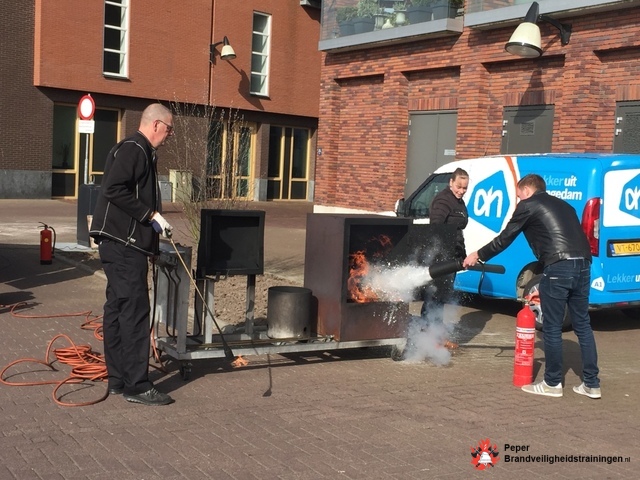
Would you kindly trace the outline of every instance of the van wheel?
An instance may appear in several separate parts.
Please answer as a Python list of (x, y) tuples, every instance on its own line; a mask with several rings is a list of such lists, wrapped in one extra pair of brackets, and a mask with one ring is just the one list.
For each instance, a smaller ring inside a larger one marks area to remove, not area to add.
[[(542, 275), (535, 275), (527, 284), (524, 290), (523, 295), (525, 298), (530, 295), (534, 296), (538, 296), (539, 289), (539, 285)], [(543, 315), (540, 307), (540, 303), (537, 302), (530, 305), (531, 309), (535, 315), (536, 323), (536, 329), (539, 331), (543, 331)], [(562, 326), (562, 331), (570, 331), (572, 328), (572, 322), (567, 308), (566, 306)]]
[(636, 319), (640, 318), (640, 308), (634, 307), (635, 308), (621, 309), (622, 313), (629, 318), (634, 319)]

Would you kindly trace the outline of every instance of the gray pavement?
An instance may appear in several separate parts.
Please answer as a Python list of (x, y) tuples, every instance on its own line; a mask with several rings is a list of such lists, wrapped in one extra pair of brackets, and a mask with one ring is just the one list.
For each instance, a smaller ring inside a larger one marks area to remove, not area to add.
[[(640, 341), (640, 324), (617, 313), (593, 313), (593, 324), (599, 349), (603, 399), (593, 400), (573, 394), (571, 387), (580, 383), (579, 348), (574, 333), (565, 333), (565, 396), (557, 399), (527, 395), (512, 385), (514, 321), (518, 306), (510, 302), (479, 301), (463, 306), (447, 305), (447, 314), (455, 321), (455, 336), (462, 345), (447, 364), (393, 362), (387, 347), (278, 355), (249, 355), (247, 367), (233, 368), (224, 359), (195, 360), (190, 380), (183, 380), (174, 361), (166, 361), (164, 371), (154, 367), (151, 374), (158, 388), (171, 394), (177, 402), (164, 408), (129, 404), (120, 397), (110, 397), (91, 406), (68, 407), (58, 405), (52, 397), (55, 385), (21, 386), (0, 385), (0, 479), (332, 479), (529, 478), (638, 478), (640, 371), (637, 346)], [(60, 334), (101, 354), (102, 346), (90, 330), (81, 328), (86, 319), (102, 314), (105, 281), (79, 253), (58, 252), (52, 265), (39, 265), (39, 221), (55, 227), (59, 245), (75, 251), (76, 203), (69, 201), (0, 200), (0, 369), (21, 358), (44, 359), (50, 341)], [(302, 278), (304, 266), (304, 226), (309, 204), (254, 204), (266, 210), (265, 270), (296, 281)], [(58, 371), (50, 372), (42, 365), (21, 362), (2, 374), (9, 382), (60, 381), (69, 374), (69, 367), (58, 364)], [(57, 392), (68, 402), (100, 400), (105, 394), (105, 383), (89, 382), (79, 386), (65, 386)], [(499, 459), (489, 472), (476, 469), (470, 451), (486, 438), (498, 447)], [(177, 226), (176, 240), (187, 243), (179, 207), (166, 209), (171, 223)], [(535, 375), (541, 379), (544, 359), (537, 339)], [(67, 348), (66, 338), (57, 338), (53, 348)], [(520, 462), (507, 461), (507, 455), (519, 455)], [(618, 456), (630, 462), (607, 462)], [(506, 445), (523, 447), (517, 454)], [(12, 312), (11, 304), (27, 302)]]

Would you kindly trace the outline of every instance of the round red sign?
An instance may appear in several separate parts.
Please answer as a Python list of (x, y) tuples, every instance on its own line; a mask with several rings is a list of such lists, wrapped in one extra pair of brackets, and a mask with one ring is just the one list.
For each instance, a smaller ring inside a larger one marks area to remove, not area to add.
[(95, 110), (95, 103), (92, 97), (88, 94), (82, 97), (79, 102), (78, 107), (78, 112), (80, 119), (85, 120), (92, 120)]

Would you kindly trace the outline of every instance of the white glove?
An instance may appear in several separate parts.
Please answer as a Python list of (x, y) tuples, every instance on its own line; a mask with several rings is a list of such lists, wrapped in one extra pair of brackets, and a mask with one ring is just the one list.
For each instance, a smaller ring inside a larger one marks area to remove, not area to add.
[(173, 227), (169, 224), (159, 212), (155, 212), (150, 220), (152, 226), (156, 232), (160, 234), (165, 238), (171, 238), (172, 232)]

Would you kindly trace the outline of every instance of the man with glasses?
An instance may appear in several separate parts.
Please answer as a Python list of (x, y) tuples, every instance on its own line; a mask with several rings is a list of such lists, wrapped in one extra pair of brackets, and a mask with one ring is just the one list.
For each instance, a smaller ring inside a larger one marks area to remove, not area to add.
[(174, 402), (171, 397), (155, 389), (148, 376), (150, 345), (150, 311), (148, 277), (148, 258), (159, 253), (159, 235), (169, 239), (172, 228), (159, 212), (161, 208), (158, 184), (156, 151), (173, 133), (173, 115), (165, 106), (158, 103), (148, 106), (143, 112), (138, 131), (113, 147), (106, 160), (104, 174), (89, 233), (99, 245), (99, 253), (107, 281), (103, 320), (104, 351), (108, 374), (108, 391), (111, 396), (123, 394), (126, 401), (148, 405), (166, 405)]

